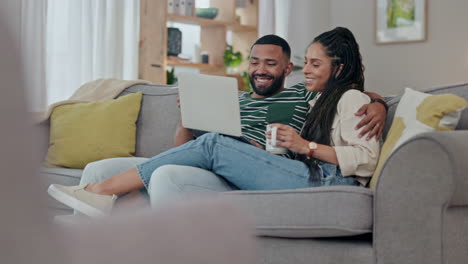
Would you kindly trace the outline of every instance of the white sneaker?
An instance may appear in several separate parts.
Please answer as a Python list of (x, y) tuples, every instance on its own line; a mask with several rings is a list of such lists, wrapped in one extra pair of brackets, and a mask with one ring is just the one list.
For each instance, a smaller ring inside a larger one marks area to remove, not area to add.
[(92, 217), (97, 217), (109, 215), (117, 198), (117, 195), (102, 195), (96, 194), (83, 189), (88, 185), (69, 186), (65, 186), (57, 184), (53, 184), (48, 187), (48, 192), (53, 198), (66, 205), (82, 213)]

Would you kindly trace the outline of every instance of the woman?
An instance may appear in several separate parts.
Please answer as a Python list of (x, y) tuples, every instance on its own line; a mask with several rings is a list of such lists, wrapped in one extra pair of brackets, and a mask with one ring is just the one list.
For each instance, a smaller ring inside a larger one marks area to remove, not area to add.
[(242, 190), (258, 190), (289, 189), (331, 185), (366, 185), (376, 166), (379, 152), (379, 142), (373, 140), (369, 141), (359, 137), (359, 131), (354, 129), (362, 118), (354, 114), (361, 105), (369, 103), (369, 97), (363, 93), (364, 80), (362, 60), (358, 46), (353, 35), (348, 29), (339, 27), (320, 35), (309, 45), (306, 52), (303, 73), (305, 77), (305, 87), (310, 91), (317, 91), (321, 94), (310, 102), (312, 106), (300, 136), (292, 127), (280, 124), (271, 124), (278, 128), (277, 138), (282, 141), (276, 145), (287, 148), (297, 154), (294, 160), (274, 155), (234, 139), (213, 133), (205, 134), (197, 139), (158, 155), (132, 169), (102, 181), (84, 186), (74, 186), (70, 187), (55, 185), (49, 186), (49, 193), (58, 200), (88, 215), (101, 215), (109, 212), (117, 195), (147, 187), (153, 172), (163, 165), (184, 165), (210, 170)]

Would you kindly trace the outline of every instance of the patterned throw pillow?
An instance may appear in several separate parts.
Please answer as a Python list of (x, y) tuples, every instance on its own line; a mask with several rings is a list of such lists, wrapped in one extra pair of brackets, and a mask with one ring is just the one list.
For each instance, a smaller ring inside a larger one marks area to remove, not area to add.
[(370, 182), (370, 188), (374, 190), (382, 168), (387, 159), (395, 149), (412, 137), (422, 133), (434, 131), (443, 131), (454, 130), (458, 123), (463, 109), (468, 106), (468, 102), (465, 99), (453, 94), (448, 94), (432, 95), (406, 88), (404, 93), (397, 107), (393, 121), (384, 144), (381, 151), (379, 161), (376, 169)]

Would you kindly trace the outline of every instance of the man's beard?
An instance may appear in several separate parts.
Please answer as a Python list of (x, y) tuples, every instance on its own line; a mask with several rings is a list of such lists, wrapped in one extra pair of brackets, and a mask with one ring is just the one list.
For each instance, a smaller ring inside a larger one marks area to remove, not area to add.
[[(250, 83), (254, 92), (259, 95), (267, 97), (271, 96), (275, 94), (283, 88), (283, 82), (285, 78), (285, 74), (284, 71), (281, 75), (276, 77), (271, 75), (263, 74), (254, 74), (250, 76)], [(257, 87), (255, 84), (255, 80), (254, 82), (255, 77), (264, 77), (271, 78), (273, 79), (273, 83), (269, 86), (265, 87)]]

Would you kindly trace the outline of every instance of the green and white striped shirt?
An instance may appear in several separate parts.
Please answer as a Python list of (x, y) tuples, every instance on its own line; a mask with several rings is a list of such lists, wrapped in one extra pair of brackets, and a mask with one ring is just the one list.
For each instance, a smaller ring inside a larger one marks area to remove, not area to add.
[(309, 106), (308, 102), (315, 97), (317, 93), (307, 91), (303, 84), (298, 84), (289, 88), (285, 88), (282, 92), (266, 98), (251, 98), (251, 93), (244, 93), (239, 96), (242, 132), (244, 136), (250, 140), (253, 140), (265, 147), (265, 132), (267, 124), (275, 123), (279, 123), (292, 126), (299, 134), (303, 126)]

